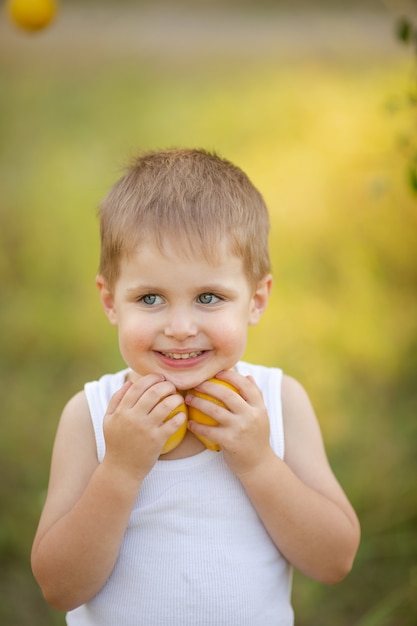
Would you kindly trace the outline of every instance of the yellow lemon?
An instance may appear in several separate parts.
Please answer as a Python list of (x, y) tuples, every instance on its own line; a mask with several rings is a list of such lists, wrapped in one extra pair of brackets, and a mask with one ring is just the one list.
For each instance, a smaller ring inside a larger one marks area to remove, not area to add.
[[(211, 426), (217, 426), (218, 422), (214, 419), (196, 408), (189, 406), (188, 409), (188, 418), (199, 423)], [(225, 407), (224, 403), (212, 396), (193, 389), (189, 392), (200, 398), (208, 400), (220, 406)], [(220, 446), (211, 440), (203, 436), (194, 433), (197, 438), (201, 440), (208, 449), (217, 451), (220, 450)], [(216, 378), (213, 378), (208, 381), (213, 382), (225, 386), (237, 393), (239, 392), (232, 384)]]
[[(187, 420), (185, 420), (178, 430), (173, 433), (166, 441), (162, 450), (161, 454), (165, 454), (169, 452), (178, 446), (182, 441), (187, 431)], [(184, 412), (187, 416), (187, 408), (184, 402), (168, 415), (164, 422), (170, 419), (179, 412)]]
[(17, 25), (26, 30), (33, 31), (39, 30), (47, 26), (53, 19), (57, 11), (57, 0), (7, 0), (6, 8), (10, 17)]

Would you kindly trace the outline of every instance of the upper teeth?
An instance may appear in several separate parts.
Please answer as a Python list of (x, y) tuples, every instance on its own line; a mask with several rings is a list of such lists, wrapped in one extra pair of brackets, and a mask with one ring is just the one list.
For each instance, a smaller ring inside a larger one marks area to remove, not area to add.
[(170, 358), (177, 359), (184, 359), (193, 358), (198, 356), (202, 354), (202, 350), (197, 352), (183, 353), (176, 353), (162, 352), (163, 355)]

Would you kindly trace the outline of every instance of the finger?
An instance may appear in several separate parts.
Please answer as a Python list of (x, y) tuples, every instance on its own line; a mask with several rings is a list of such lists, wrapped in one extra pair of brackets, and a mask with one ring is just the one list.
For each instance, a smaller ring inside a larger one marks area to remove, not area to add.
[(202, 397), (214, 403), (221, 403), (232, 412), (238, 412), (242, 410), (244, 402), (237, 387), (233, 385), (233, 388), (224, 385), (219, 382), (206, 381), (189, 392), (197, 397)]
[(250, 404), (256, 404), (262, 396), (262, 394), (260, 390), (252, 376), (243, 376), (233, 370), (225, 370), (218, 373), (215, 378), (230, 383), (236, 388), (243, 399)]
[(162, 410), (166, 407), (170, 408), (167, 413), (180, 404), (183, 399), (177, 392), (176, 388), (171, 381), (164, 380), (157, 383), (146, 389), (141, 399), (141, 407), (148, 413), (150, 413), (162, 404)]
[(170, 419), (161, 423), (160, 428), (167, 440), (172, 434), (173, 435), (186, 420), (187, 416), (185, 412), (181, 411), (181, 412), (177, 413)]
[(182, 412), (186, 414), (186, 409), (183, 396), (177, 393), (168, 396), (159, 401), (153, 408), (150, 414), (156, 423), (162, 424), (170, 415), (172, 413), (182, 405), (184, 405)]
[(201, 422), (207, 422), (207, 418), (209, 418), (209, 425), (218, 423), (225, 424), (229, 423), (230, 419), (230, 410), (226, 403), (220, 404), (213, 402), (214, 398), (210, 399), (201, 398), (191, 393), (185, 397), (185, 404), (190, 407), (189, 417), (192, 421), (194, 416), (196, 421)]
[(159, 427), (160, 439), (161, 443), (160, 454), (165, 454), (176, 448), (181, 443), (185, 436), (187, 431), (187, 418), (186, 413), (182, 412), (175, 414), (175, 416), (169, 419)]
[(203, 437), (221, 446), (221, 433), (220, 426), (210, 426), (196, 422), (190, 419), (187, 424), (187, 428), (195, 435)]
[[(144, 400), (142, 407), (148, 413), (152, 408), (161, 398), (166, 391), (166, 395), (175, 391), (175, 389), (172, 384), (165, 380), (161, 374), (151, 374), (140, 378), (138, 380), (134, 381), (122, 399), (121, 405), (126, 409), (131, 409), (137, 404), (139, 400)], [(158, 385), (163, 385), (163, 387), (158, 387)]]
[(128, 381), (112, 396), (107, 409), (107, 414), (110, 415), (114, 413), (119, 405), (121, 401), (133, 383)]

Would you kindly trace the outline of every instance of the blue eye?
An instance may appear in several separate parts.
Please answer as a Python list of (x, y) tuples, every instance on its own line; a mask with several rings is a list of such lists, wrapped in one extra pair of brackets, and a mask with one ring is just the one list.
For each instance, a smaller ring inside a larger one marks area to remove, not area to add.
[(200, 303), (205, 305), (214, 304), (220, 301), (220, 298), (215, 295), (211, 293), (205, 293), (198, 296), (198, 300)]
[(154, 305), (159, 304), (162, 302), (162, 298), (159, 296), (155, 294), (146, 294), (139, 300), (142, 302), (146, 305), (150, 306)]

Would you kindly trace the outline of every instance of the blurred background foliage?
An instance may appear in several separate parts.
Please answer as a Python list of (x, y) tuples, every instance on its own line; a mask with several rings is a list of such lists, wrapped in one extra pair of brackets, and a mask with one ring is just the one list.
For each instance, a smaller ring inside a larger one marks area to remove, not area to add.
[(353, 572), (341, 585), (329, 588), (295, 575), (294, 596), (297, 626), (411, 626), (417, 624), (416, 360), (417, 356), (417, 204), (408, 184), (406, 142), (416, 134), (415, 122), (406, 102), (416, 74), (412, 55), (396, 41), (394, 23), (415, 6), (406, 2), (329, 2), (179, 2), (96, 2), (62, 2), (59, 20), (34, 37), (15, 29), (2, 14), (0, 21), (0, 278), (2, 436), (0, 440), (0, 622), (8, 626), (63, 625), (64, 617), (46, 606), (30, 573), (29, 552), (46, 489), (53, 438), (63, 403), (87, 381), (122, 367), (115, 334), (101, 312), (94, 286), (98, 257), (96, 207), (130, 155), (138, 150), (180, 145), (212, 148), (239, 164), (263, 192), (272, 216), (271, 248), (276, 285), (270, 306), (258, 328), (251, 329), (246, 359), (282, 367), (305, 384), (319, 415), (331, 462), (360, 516), (364, 536)]

